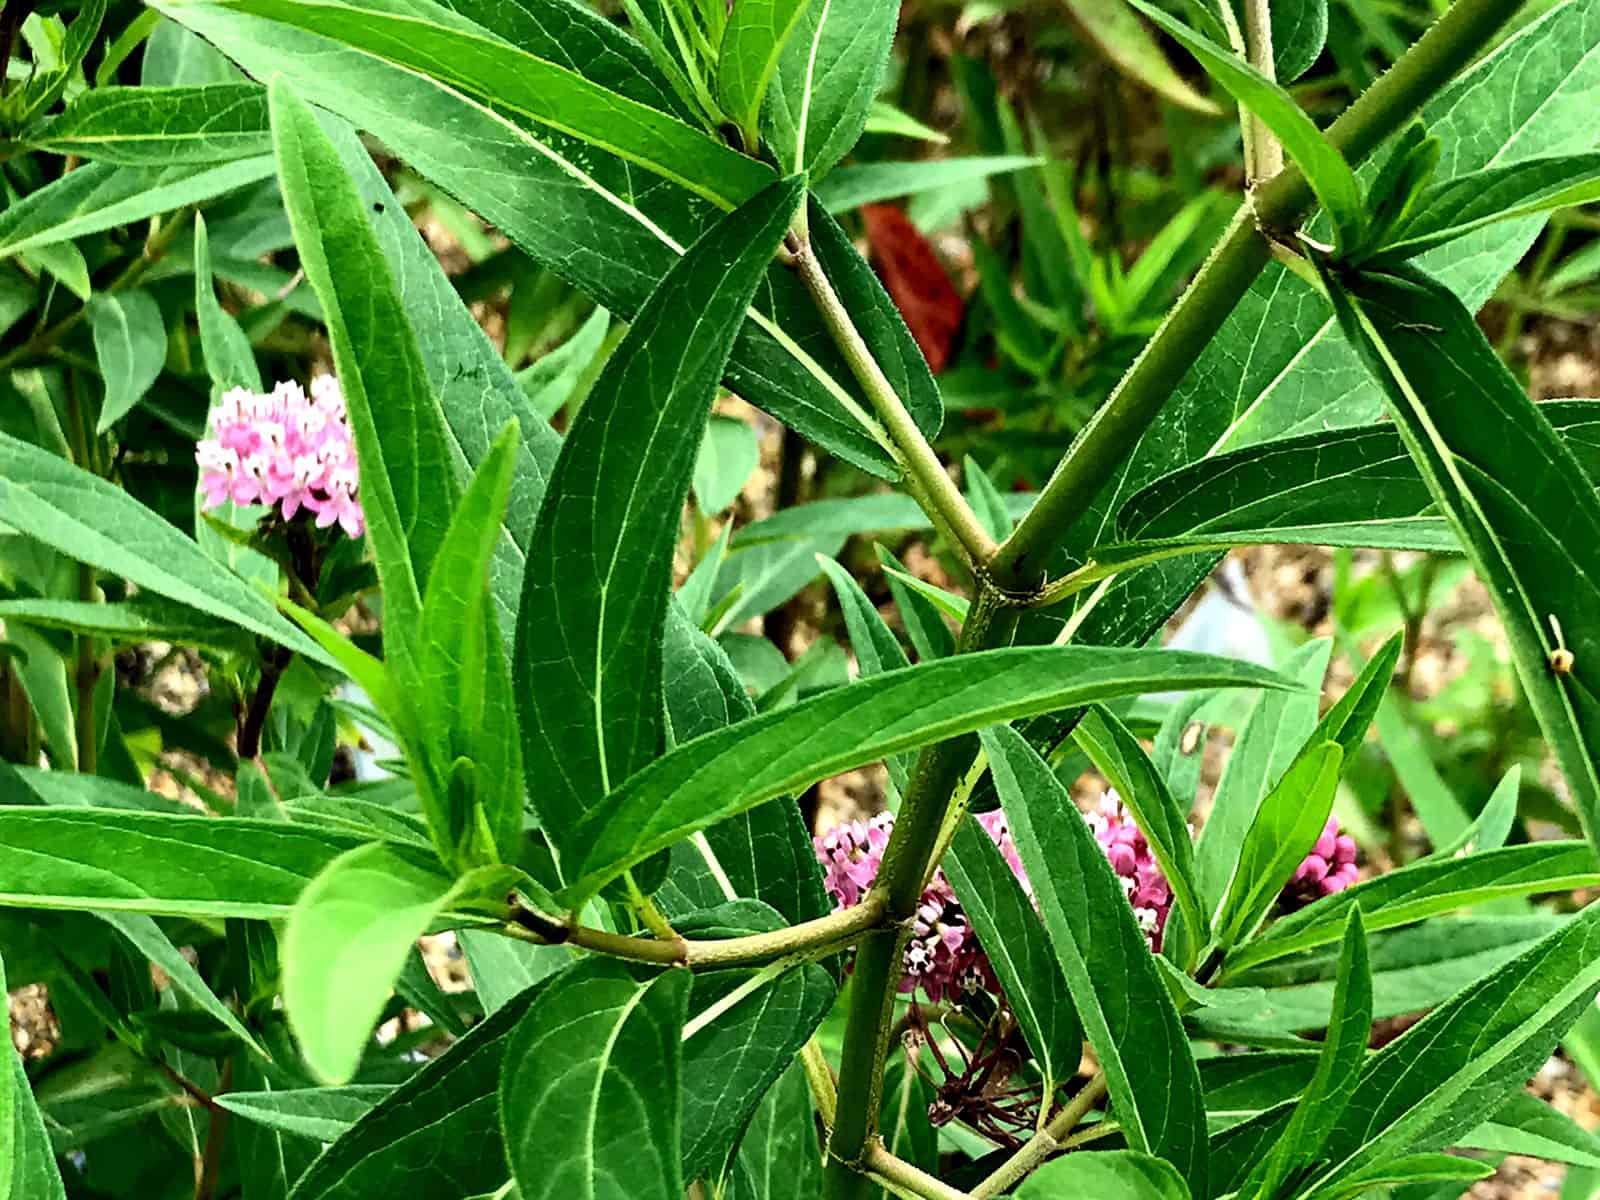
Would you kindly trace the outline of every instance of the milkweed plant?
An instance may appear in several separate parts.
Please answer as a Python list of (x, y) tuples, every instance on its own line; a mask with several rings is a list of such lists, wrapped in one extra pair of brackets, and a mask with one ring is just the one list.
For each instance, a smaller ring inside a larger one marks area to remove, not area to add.
[[(0, 978), (36, 1008), (0, 1077), (0, 1200), (776, 1199), (1269, 1200), (1460, 1196), (1511, 1153), (1600, 1168), (1597, 1137), (1522, 1087), (1559, 1047), (1595, 1062), (1600, 809), (1600, 400), (1533, 401), (1474, 318), (1557, 211), (1599, 199), (1600, 0), (1455, 0), (1392, 16), (1325, 0), (1069, 1), (1077, 26), (1051, 44), (1156, 104), (1174, 173), (1208, 143), (1222, 156), (1185, 174), (1192, 199), (1130, 267), (1078, 218), (1082, 194), (1114, 225), (1130, 175), (1085, 176), (1033, 95), (960, 54), (948, 60), (972, 139), (938, 153), (889, 85), (930, 50), (889, 0), (147, 0), (11, 1), (0, 15), (0, 827)], [(1392, 735), (1415, 614), (1240, 659), (1163, 646), (1163, 631), (1235, 546), (1424, 554), (1477, 576), (1492, 603), (1545, 771), (1412, 795), (1419, 824), (1383, 833), (1355, 787)], [(883, 245), (959, 226), (966, 206), (972, 282), (920, 283)], [(740, 501), (760, 429), (783, 430), (775, 510)], [(787, 640), (804, 589), (827, 613), (810, 651)], [(426, 211), (468, 261), (448, 274), (413, 220)], [(819, 784), (861, 770), (869, 801), (819, 800)], [(942, 570), (907, 571), (908, 543)]]

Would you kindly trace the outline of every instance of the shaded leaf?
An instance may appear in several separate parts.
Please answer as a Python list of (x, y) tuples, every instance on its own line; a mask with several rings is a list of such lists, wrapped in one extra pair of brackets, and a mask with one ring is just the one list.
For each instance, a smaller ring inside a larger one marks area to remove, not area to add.
[(102, 434), (131, 410), (159, 376), (166, 359), (166, 331), (158, 305), (147, 291), (135, 289), (118, 292), (101, 292), (92, 297), (87, 308), (101, 374), (105, 384), (105, 397), (95, 431)]

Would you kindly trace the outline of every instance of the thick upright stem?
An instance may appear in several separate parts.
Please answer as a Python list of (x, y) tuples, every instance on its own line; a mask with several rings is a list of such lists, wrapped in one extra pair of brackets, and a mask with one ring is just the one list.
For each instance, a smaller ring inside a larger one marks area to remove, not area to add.
[[(1248, 62), (1269, 79), (1276, 78), (1269, 0), (1245, 0), (1245, 37)], [(1254, 159), (1249, 165), (1249, 178), (1252, 186), (1268, 181), (1281, 172), (1284, 164), (1284, 154), (1281, 141), (1252, 113), (1247, 119), (1253, 124), (1252, 146)]]
[[(1291, 165), (1257, 191), (1253, 205), (1243, 207), (1210, 259), (1105, 404), (1079, 436), (1034, 505), (1000, 549), (992, 569), (1002, 586), (1024, 586), (1041, 571), (1045, 560), (1123, 462), (1210, 338), (1214, 336), (1271, 256), (1266, 242), (1252, 227), (1252, 217), (1263, 229), (1288, 233), (1314, 201), (1301, 171)], [(1328, 137), (1353, 162), (1358, 162), (1415, 115), (1425, 101), (1481, 50), (1496, 30), (1520, 7), (1521, 0), (1458, 0), (1439, 21), (1328, 129)]]
[[(95, 711), (95, 693), (99, 672), (93, 637), (90, 633), (79, 633), (76, 639), (75, 685), (76, 705), (75, 736), (79, 773), (93, 775), (97, 770), (98, 728)], [(64, 375), (69, 438), (73, 460), (83, 470), (93, 472), (95, 467), (81, 387), (74, 371), (69, 369)], [(98, 598), (94, 568), (85, 562), (78, 565), (78, 600), (93, 603)]]

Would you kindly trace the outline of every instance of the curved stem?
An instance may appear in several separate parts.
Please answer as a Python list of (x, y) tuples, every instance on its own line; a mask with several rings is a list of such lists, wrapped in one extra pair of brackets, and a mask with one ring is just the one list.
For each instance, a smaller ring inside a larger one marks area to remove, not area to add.
[(981, 1181), (971, 1192), (972, 1200), (988, 1200), (1003, 1193), (1024, 1178), (1053, 1154), (1063, 1148), (1063, 1142), (1108, 1090), (1104, 1072), (1095, 1075), (1049, 1123), (990, 1175)]
[(827, 277), (809, 241), (801, 241), (793, 249), (797, 271), (835, 341), (893, 441), (901, 467), (910, 478), (920, 501), (925, 498), (929, 513), (978, 568), (987, 563), (998, 547), (955, 485), (873, 355)]
[(971, 1200), (968, 1195), (888, 1151), (881, 1141), (874, 1139), (868, 1148), (863, 1164), (866, 1175), (877, 1181), (894, 1194), (914, 1200)]
[(567, 944), (598, 953), (645, 963), (710, 968), (765, 965), (789, 957), (817, 957), (853, 943), (880, 924), (884, 916), (883, 896), (870, 891), (857, 906), (771, 932), (733, 938), (695, 940), (676, 935), (669, 939), (635, 937), (571, 923), (565, 918), (549, 916), (516, 901), (510, 911), (511, 922), (503, 930), (507, 935), (547, 945)]
[[(1276, 232), (1291, 226), (1308, 211), (1314, 199), (1302, 173), (1291, 165), (1257, 191), (1253, 205), (1245, 204), (1198, 275), (1109, 398), (1078, 437), (1033, 506), (1000, 549), (992, 567), (996, 578), (1007, 587), (1024, 587), (1038, 579), (1049, 556), (1138, 442), (1205, 344), (1213, 337), (1270, 258), (1269, 243), (1253, 226)], [(1413, 116), (1428, 98), (1481, 50), (1496, 30), (1520, 7), (1520, 0), (1459, 0), (1327, 130), (1329, 139), (1355, 164)]]

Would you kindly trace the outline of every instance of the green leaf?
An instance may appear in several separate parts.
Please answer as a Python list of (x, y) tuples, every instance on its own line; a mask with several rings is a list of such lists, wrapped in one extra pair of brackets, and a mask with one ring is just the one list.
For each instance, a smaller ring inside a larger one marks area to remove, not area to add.
[(981, 734), (1012, 833), (1032, 884), (1040, 913), (1093, 1050), (1106, 1077), (1113, 1106), (1129, 1147), (1168, 1160), (1198, 1195), (1208, 1195), (1205, 1113), (1197, 1070), (1179, 1018), (1123, 890), (1100, 847), (1063, 786), (1045, 762), (1010, 727), (994, 726)]
[(498, 1087), (510, 1034), (550, 984), (546, 979), (497, 1008), (440, 1057), (429, 1062), (374, 1107), (323, 1153), (296, 1185), (291, 1200), (363, 1200), (415, 1189), (418, 1195), (454, 1195), (493, 1191), (505, 1183), (509, 1174), (502, 1145), (498, 1109)]
[[(766, 1091), (792, 1062), (825, 1016), (834, 999), (835, 985), (826, 967), (815, 964), (776, 964), (760, 970), (719, 971), (695, 975), (684, 1033), (681, 1097), (682, 1127), (682, 1167), (685, 1179), (719, 1177), (742, 1131)], [(717, 937), (782, 928), (784, 919), (770, 909), (749, 901), (740, 901), (674, 924), (684, 933), (708, 932), (697, 920), (733, 919), (715, 930)], [(768, 919), (746, 920), (752, 912)]]
[(1332, 646), (1323, 638), (1298, 649), (1284, 664), (1283, 674), (1301, 685), (1296, 691), (1267, 691), (1255, 698), (1252, 712), (1239, 732), (1213, 797), (1212, 807), (1195, 845), (1195, 865), (1203, 902), (1214, 909), (1220, 905), (1234, 873), (1238, 850), (1263, 798), (1278, 783), (1312, 733), (1316, 722), (1321, 682)]
[(48, 452), (0, 432), (0, 504), (9, 525), (65, 555), (136, 583), (140, 589), (164, 596), (324, 662), (332, 662), (323, 651), (277, 612), (271, 600), (209, 557), (175, 527), (120, 488)]
[(1066, 983), (1039, 918), (997, 846), (975, 820), (961, 821), (942, 865), (1000, 983), (1002, 991), (1044, 1078), (1043, 1094), (1048, 1096), (1076, 1074), (1082, 1055), (1083, 1032)]
[(183, 164), (170, 167), (135, 167), (93, 162), (66, 174), (9, 205), (0, 215), (0, 257), (10, 257), (23, 251), (51, 247), (69, 240), (203, 202), (271, 176), (274, 169), (272, 157), (263, 155), (221, 165)]
[(597, 306), (585, 320), (582, 326), (557, 348), (546, 353), (516, 374), (516, 381), (527, 397), (530, 409), (540, 418), (547, 420), (572, 400), (603, 346), (610, 327), (610, 313)]
[(870, 107), (863, 132), (905, 137), (938, 145), (948, 144), (949, 137), (881, 100), (875, 100)]
[(1418, 198), (1409, 220), (1403, 221), (1373, 256), (1382, 263), (1396, 263), (1498, 221), (1515, 219), (1600, 199), (1600, 154), (1591, 153), (1538, 158), (1480, 170), (1428, 188)]
[(1459, 1194), (1464, 1186), (1495, 1174), (1495, 1164), (1448, 1154), (1415, 1154), (1391, 1159), (1354, 1173), (1330, 1188), (1317, 1193), (1319, 1200), (1342, 1200), (1368, 1194), (1376, 1187), (1443, 1185), (1452, 1195)]
[(730, 211), (762, 190), (774, 178), (770, 169), (674, 117), (600, 86), (561, 64), (532, 55), (439, 8), (401, 12), (349, 3), (309, 2), (305, 0), (234, 0), (232, 7), (331, 38), (414, 70), (644, 167)]
[(301, 264), (323, 308), (341, 387), (349, 410), (361, 472), (361, 499), (375, 551), (386, 606), (385, 648), (395, 665), (405, 671), (421, 607), (420, 593), (445, 534), (459, 489), (440, 410), (390, 271), (365, 215), (360, 198), (335, 149), (309, 108), (277, 77), (268, 90), (280, 180)]
[(124, 912), (104, 912), (95, 914), (119, 933), (140, 953), (167, 974), (173, 985), (195, 1002), (198, 1008), (213, 1017), (253, 1050), (265, 1056), (266, 1051), (229, 1007), (218, 998), (201, 974), (179, 950), (155, 921), (147, 916)]
[(756, 433), (749, 423), (737, 418), (714, 414), (709, 419), (693, 470), (692, 484), (697, 505), (706, 514), (720, 513), (731, 506), (758, 465), (760, 449)]
[(956, 650), (955, 638), (937, 608), (919, 591), (904, 582), (908, 575), (900, 561), (881, 544), (875, 543), (874, 550), (885, 571), (886, 579), (908, 637), (916, 651), (919, 661), (925, 663), (952, 656)]
[(1516, 1092), (1486, 1121), (1462, 1137), (1457, 1143), (1463, 1147), (1536, 1157), (1550, 1161), (1590, 1167), (1600, 1167), (1600, 1137), (1585, 1129), (1569, 1116), (1526, 1092)]
[(802, 1064), (793, 1063), (767, 1094), (745, 1130), (733, 1165), (728, 1194), (732, 1200), (814, 1200), (822, 1185), (822, 1160), (815, 1127), (811, 1094)]
[(725, 112), (745, 135), (746, 146), (753, 151), (759, 145), (759, 121), (764, 97), (777, 69), (779, 59), (790, 36), (811, 0), (737, 0), (728, 15), (718, 54), (716, 78), (719, 97)]
[(1220, 946), (1231, 947), (1249, 936), (1267, 914), (1280, 891), (1316, 843), (1331, 813), (1343, 759), (1340, 746), (1326, 741), (1302, 753), (1258, 807), (1240, 847), (1234, 874), (1216, 916), (1215, 935)]
[(775, 185), (713, 227), (669, 273), (633, 322), (590, 394), (562, 445), (530, 547), (516, 634), (515, 668), (526, 768), (542, 779), (532, 798), (543, 825), (560, 838), (607, 793), (656, 754), (661, 735), (660, 650), (677, 529), (706, 415), (736, 329), (800, 196), (798, 179)]
[[(859, 677), (865, 678), (911, 665), (904, 651), (864, 592), (845, 568), (832, 559), (819, 555), (816, 560), (832, 585), (839, 603), (857, 662)], [(884, 761), (894, 786), (903, 793), (908, 781), (911, 764), (907, 755), (892, 755)]]
[(1005, 498), (985, 471), (970, 455), (963, 459), (962, 471), (968, 501), (989, 533), (998, 542), (1003, 542), (1012, 532), (1013, 524)]
[(1589, 908), (1514, 961), (1457, 994), (1371, 1058), (1363, 1068), (1354, 1094), (1321, 1153), (1326, 1166), (1312, 1187), (1347, 1183), (1401, 1152), (1415, 1154), (1445, 1147), (1480, 1122), (1484, 1113), (1543, 1064), (1558, 1039), (1594, 999), (1600, 984), (1600, 960), (1594, 949), (1600, 910)]
[(1112, 713), (1098, 706), (1088, 709), (1074, 731), (1075, 739), (1133, 815), (1174, 894), (1196, 948), (1210, 937), (1210, 923), (1199, 898), (1193, 849), (1185, 810), (1179, 806), (1137, 739)]
[(8, 881), (0, 905), (59, 910), (84, 909), (177, 916), (287, 918), (303, 888), (332, 860), (361, 843), (352, 837), (278, 822), (87, 809), (0, 808), (0, 880)]
[(1149, 1154), (1128, 1150), (1066, 1155), (1049, 1161), (1025, 1179), (1014, 1194), (1018, 1200), (1070, 1200), (1091, 1195), (1098, 1200), (1190, 1200), (1191, 1188), (1169, 1162)]
[(814, 0), (805, 8), (786, 43), (762, 115), (763, 134), (783, 170), (805, 172), (812, 183), (822, 180), (833, 166), (855, 146), (882, 81), (900, 12), (893, 0)]
[(1229, 956), (1225, 972), (1231, 976), (1244, 968), (1339, 939), (1347, 908), (1359, 905), (1368, 931), (1386, 929), (1504, 897), (1526, 896), (1590, 886), (1589, 880), (1600, 879), (1600, 867), (1587, 843), (1571, 841), (1528, 844), (1487, 851), (1466, 858), (1423, 861), (1363, 882), (1276, 921), (1270, 929)]
[(316, 1076), (330, 1085), (345, 1085), (355, 1073), (361, 1054), (413, 944), (453, 896), (455, 888), (448, 876), (421, 866), (389, 845), (373, 844), (351, 850), (327, 864), (299, 897), (286, 927), (282, 948), (285, 1006), (306, 1063)]
[(1328, 0), (1296, 0), (1290, 3), (1279, 3), (1271, 6), (1272, 43), (1276, 80), (1284, 85), (1301, 77), (1320, 56), (1327, 39), (1329, 23)]
[(1067, 0), (1067, 8), (1107, 59), (1124, 74), (1177, 105), (1195, 112), (1213, 115), (1221, 112), (1215, 102), (1200, 94), (1175, 71), (1154, 38), (1132, 10), (1119, 0)]
[(252, 1092), (236, 1091), (220, 1094), (216, 1098), (220, 1106), (237, 1115), (266, 1127), (321, 1142), (334, 1142), (379, 1103), (395, 1092), (396, 1087), (386, 1084), (356, 1084), (339, 1087), (307, 1088)]
[(447, 798), (466, 802), (445, 810), (446, 842), (465, 864), (516, 860), (522, 832), (523, 794), (519, 744), (511, 707), (490, 704), (490, 672), (504, 674), (505, 667), (487, 593), (489, 565), (501, 531), (520, 442), (520, 428), (514, 421), (502, 431), (470, 482), (440, 546), (423, 601), (416, 657), (421, 685), (417, 705), (432, 770), (441, 781), (448, 779), (454, 764), (464, 757), (476, 766), (471, 794)]
[[(1339, 286), (1333, 294), (1342, 324), (1389, 395), (1391, 410), (1414, 461), (1496, 602), (1522, 685), (1561, 766), (1590, 839), (1600, 839), (1600, 547), (1600, 500), (1572, 450), (1534, 406), (1477, 328), (1472, 316), (1448, 290), (1422, 275), (1363, 275)], [(1569, 672), (1557, 671), (1551, 656), (1564, 647), (1573, 655)]]
[[(14, 1045), (8, 1041), (7, 1049), (0, 1053), (0, 1200), (66, 1200), (66, 1195), (43, 1119), (34, 1098), (30, 1082)], [(7, 995), (5, 964), (0, 959), (0, 995)]]
[(865, 205), (962, 185), (1039, 165), (1039, 157), (1014, 156), (978, 156), (896, 162), (879, 162), (850, 165), (835, 170), (814, 189), (817, 201), (828, 213), (836, 215), (848, 212)]
[[(434, 79), (326, 38), (219, 5), (160, 0), (158, 7), (237, 59), (258, 79), (281, 74), (310, 102), (339, 113), (403, 156), (415, 170), (477, 212), (537, 261), (593, 297), (620, 320), (631, 320), (666, 270), (716, 216), (713, 207), (668, 181), (533, 123), (524, 123)], [(844, 460), (883, 478), (898, 476), (891, 456), (855, 415), (869, 407), (799, 280), (776, 264), (735, 343), (726, 376), (730, 388)], [(528, 0), (528, 8), (458, 1), (455, 7), (516, 24), (517, 44), (604, 87), (656, 108), (674, 108), (668, 86), (654, 81), (647, 54), (626, 32), (588, 8), (552, 0)], [(464, 310), (434, 328), (421, 309), (458, 309), (437, 265), (397, 205), (388, 202), (379, 224), (385, 247), (403, 246), (408, 269), (395, 271), (404, 282), (407, 307), (449, 414), (451, 391), (462, 394), (462, 415), (450, 422), (465, 446), (482, 380), (505, 370), (481, 362), (482, 332), (448, 327), (471, 322)], [(907, 403), (926, 429), (937, 429), (937, 404), (909, 395)], [(442, 352), (457, 353), (475, 342), (465, 363), (429, 356), (425, 346), (435, 336)], [(478, 434), (481, 454), (509, 414), (496, 412)], [(377, 179), (368, 155), (362, 168), (346, 158), (353, 175)], [(891, 32), (897, 9), (875, 0)], [(524, 419), (524, 436), (532, 443), (534, 421)], [(546, 196), (548, 203), (527, 204), (529, 194)], [(841, 26), (846, 41), (858, 31)], [(525, 508), (530, 524), (537, 504)]]
[(1286, 1179), (1316, 1162), (1323, 1146), (1348, 1104), (1355, 1090), (1368, 1045), (1373, 1018), (1373, 988), (1365, 934), (1359, 907), (1354, 907), (1347, 918), (1327, 1034), (1314, 1073), (1283, 1134), (1246, 1189), (1264, 1196), (1273, 1196)]
[(105, 384), (104, 400), (95, 432), (103, 434), (134, 407), (159, 376), (166, 360), (166, 331), (159, 307), (149, 293), (139, 288), (117, 292), (102, 292), (92, 297), (87, 307), (99, 368)]
[(1210, 76), (1270, 129), (1302, 172), (1335, 227), (1341, 245), (1355, 243), (1366, 218), (1361, 192), (1350, 165), (1288, 92), (1231, 52), (1224, 50), (1145, 0), (1128, 0), (1137, 9), (1191, 53)]
[(679, 1075), (691, 977), (684, 971), (668, 971), (642, 984), (619, 962), (592, 958), (552, 979), (508, 1040), (499, 1094), (506, 1153), (523, 1200), (580, 1195), (600, 1200), (679, 1200), (685, 1190), (679, 1151)]
[(1505, 843), (1516, 817), (1522, 769), (1520, 764), (1515, 764), (1509, 768), (1472, 824), (1456, 839), (1437, 848), (1429, 858), (1445, 859), (1501, 848)]
[(235, 319), (223, 309), (217, 298), (212, 273), (207, 227), (203, 217), (197, 215), (195, 225), (194, 261), (196, 310), (201, 346), (207, 369), (216, 387), (224, 391), (238, 386), (257, 392), (261, 385), (260, 375), (249, 340)]
[(1277, 675), (1247, 664), (1175, 652), (1043, 647), (1002, 649), (933, 662), (864, 679), (694, 740), (650, 764), (608, 795), (561, 844), (570, 865), (564, 899), (571, 902), (585, 897), (627, 868), (717, 820), (864, 763), (1003, 720), (1149, 691), (1222, 686), (1282, 686)]
[(59, 154), (75, 154), (87, 160), (138, 166), (164, 167), (181, 163), (219, 163), (271, 153), (266, 90), (257, 83), (228, 82), (184, 87), (98, 87), (79, 94), (58, 117), (27, 140), (33, 148)]

